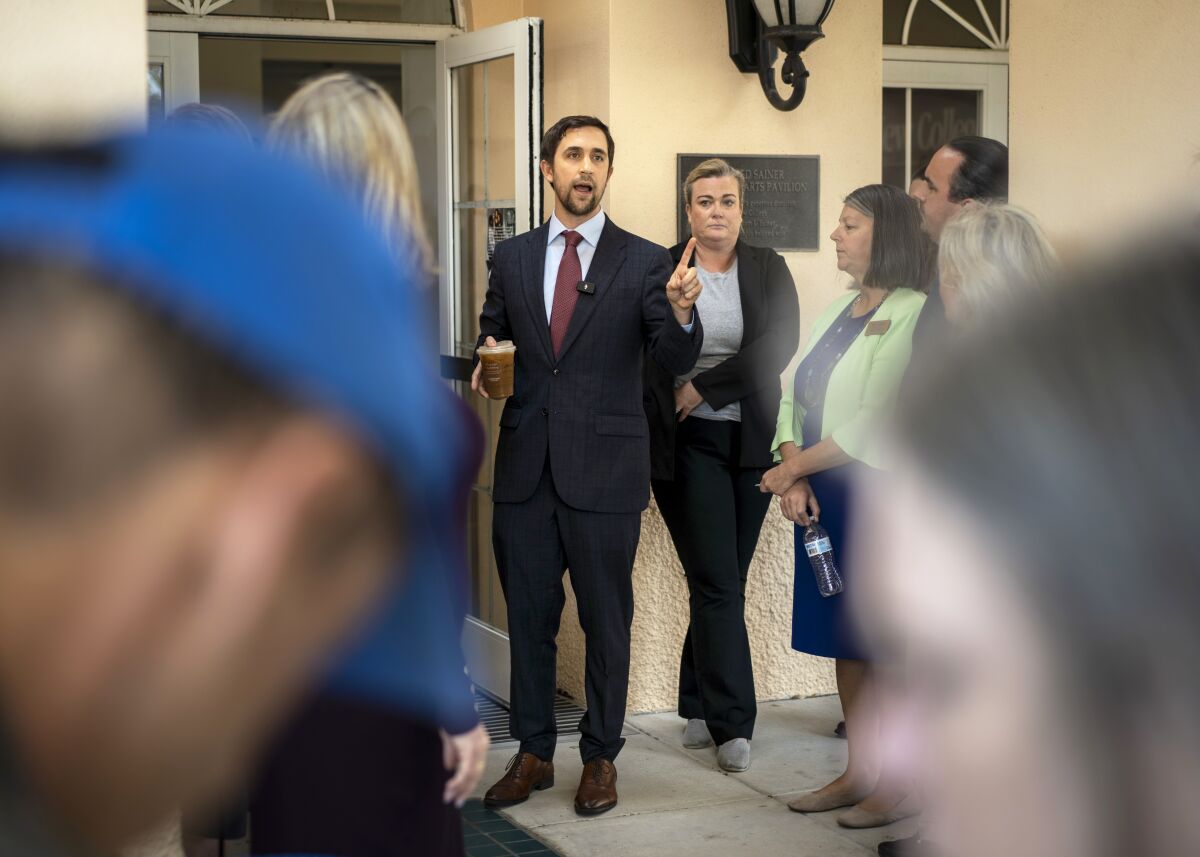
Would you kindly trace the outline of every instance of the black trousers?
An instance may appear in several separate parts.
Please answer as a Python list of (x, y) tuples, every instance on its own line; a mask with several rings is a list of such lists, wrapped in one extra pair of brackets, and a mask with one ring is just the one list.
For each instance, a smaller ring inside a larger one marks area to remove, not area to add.
[(739, 467), (740, 422), (688, 418), (678, 427), (675, 445), (674, 481), (653, 481), (655, 496), (682, 563), (689, 587), (690, 623), (682, 652), (679, 685), (679, 714), (683, 717), (704, 719), (717, 744), (736, 738), (751, 738), (757, 713), (750, 648), (744, 615), (744, 595), (748, 571), (771, 498), (755, 487), (764, 471)]
[(251, 853), (256, 855), (317, 854), (333, 857), (461, 857), (465, 852), (460, 813), (441, 799), (447, 778), (438, 731), (378, 704), (319, 692), (286, 728), (266, 758), (251, 800)]
[(493, 541), (500, 579), (507, 603), (511, 659), (511, 730), (521, 743), (520, 749), (547, 761), (553, 758), (557, 736), (554, 708), (556, 688), (556, 638), (565, 601), (563, 573), (568, 568), (586, 641), (585, 689), (587, 710), (580, 723), (580, 751), (584, 762), (597, 758), (615, 759), (624, 743), (622, 733), (627, 697), (633, 610), (632, 569), (640, 534), (640, 513), (608, 514), (575, 510), (565, 504), (555, 491), (548, 462), (533, 497), (523, 503), (496, 503), (493, 512)]

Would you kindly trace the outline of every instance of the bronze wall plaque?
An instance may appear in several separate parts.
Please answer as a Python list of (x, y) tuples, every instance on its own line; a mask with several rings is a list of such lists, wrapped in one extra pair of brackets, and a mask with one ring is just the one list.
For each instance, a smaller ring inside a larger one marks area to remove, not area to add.
[(744, 173), (746, 180), (742, 237), (750, 244), (772, 248), (778, 251), (818, 251), (820, 246), (819, 207), (820, 156), (790, 156), (678, 154), (677, 158), (678, 170), (678, 236), (681, 243), (691, 236), (684, 208), (683, 182), (694, 167), (708, 158), (720, 157)]

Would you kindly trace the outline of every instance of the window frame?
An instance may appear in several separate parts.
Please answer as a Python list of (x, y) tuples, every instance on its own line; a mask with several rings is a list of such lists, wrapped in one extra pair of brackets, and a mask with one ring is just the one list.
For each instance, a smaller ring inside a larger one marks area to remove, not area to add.
[(954, 89), (980, 92), (980, 135), (995, 139), (1007, 145), (1009, 133), (1009, 51), (887, 45), (883, 53), (883, 89), (898, 88), (906, 90), (905, 153), (906, 178), (913, 175), (911, 136), (912, 132), (911, 89)]

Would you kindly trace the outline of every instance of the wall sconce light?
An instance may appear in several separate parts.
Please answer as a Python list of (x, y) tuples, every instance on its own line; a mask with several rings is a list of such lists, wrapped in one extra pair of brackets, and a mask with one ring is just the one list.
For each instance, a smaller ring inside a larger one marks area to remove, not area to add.
[[(824, 37), (821, 26), (831, 10), (835, 0), (726, 0), (731, 58), (740, 71), (758, 74), (765, 95), (772, 106), (783, 111), (794, 110), (804, 98), (809, 74), (800, 54), (815, 41)], [(777, 87), (774, 65), (778, 50), (786, 53), (780, 76), (784, 85), (793, 87), (790, 95), (784, 99)]]

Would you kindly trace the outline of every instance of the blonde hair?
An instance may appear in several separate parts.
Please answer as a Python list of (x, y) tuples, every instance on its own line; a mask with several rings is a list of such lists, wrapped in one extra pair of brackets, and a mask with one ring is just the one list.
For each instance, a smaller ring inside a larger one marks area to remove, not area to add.
[(1041, 288), (1059, 273), (1059, 259), (1039, 223), (1029, 212), (1010, 204), (973, 202), (946, 224), (940, 239), (938, 253), (940, 278), (958, 283), (965, 308), (973, 318), (987, 313), (997, 306), (1017, 299), (1029, 289)]
[(712, 158), (704, 161), (691, 170), (684, 183), (683, 188), (686, 202), (690, 207), (692, 200), (692, 190), (695, 183), (701, 179), (731, 177), (737, 180), (739, 204), (744, 205), (745, 175), (721, 158)]
[(274, 116), (267, 141), (277, 148), (293, 150), (314, 162), (332, 180), (349, 183), (362, 202), (366, 216), (400, 256), (415, 252), (418, 269), (429, 274), (435, 270), (434, 254), (423, 221), (417, 165), (407, 127), (394, 100), (375, 82), (354, 73), (337, 72), (310, 80), (297, 90)]

